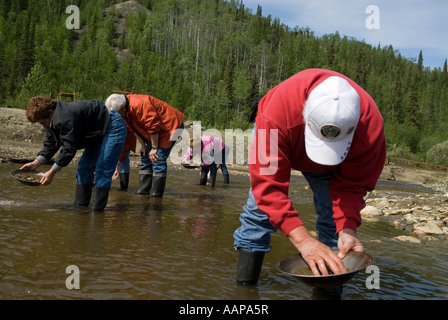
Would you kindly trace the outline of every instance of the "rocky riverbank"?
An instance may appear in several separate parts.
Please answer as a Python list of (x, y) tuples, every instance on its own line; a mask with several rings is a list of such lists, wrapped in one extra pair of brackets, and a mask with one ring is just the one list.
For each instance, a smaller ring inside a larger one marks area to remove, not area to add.
[[(390, 165), (386, 165), (380, 178), (384, 180), (403, 182), (421, 186), (424, 191), (420, 192), (416, 191), (408, 192), (390, 190), (384, 191), (380, 187), (366, 196), (366, 207), (361, 213), (366, 224), (370, 219), (386, 219), (397, 228), (408, 231), (410, 235), (398, 237), (398, 240), (417, 242), (427, 240), (441, 240), (448, 239), (448, 173), (444, 172), (401, 167)], [(11, 162), (21, 163), (35, 158), (36, 154), (41, 148), (45, 136), (40, 125), (27, 122), (23, 109), (0, 108), (0, 163)], [(229, 165), (230, 174), (248, 175), (247, 167), (243, 165)], [(139, 156), (134, 153), (131, 157), (131, 166), (139, 167)], [(74, 164), (79, 157), (80, 152), (73, 162)]]
[(423, 240), (448, 240), (448, 192), (446, 192), (446, 184), (433, 185), (435, 189), (445, 188), (445, 192), (432, 189), (428, 189), (428, 191), (417, 193), (408, 193), (389, 191), (374, 191), (367, 196), (366, 202), (366, 206), (361, 212), (365, 224), (372, 219), (385, 219), (394, 225), (398, 229), (407, 231), (409, 235), (397, 237), (398, 240), (416, 242)]

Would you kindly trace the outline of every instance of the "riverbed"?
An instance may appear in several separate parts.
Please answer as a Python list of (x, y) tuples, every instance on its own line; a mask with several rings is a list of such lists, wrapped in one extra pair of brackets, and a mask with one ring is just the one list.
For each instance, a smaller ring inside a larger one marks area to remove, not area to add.
[[(126, 192), (119, 190), (119, 181), (114, 181), (106, 211), (93, 214), (87, 209), (73, 208), (75, 166), (69, 166), (57, 174), (52, 184), (47, 187), (32, 187), (21, 184), (10, 176), (9, 172), (20, 165), (8, 163), (0, 166), (0, 299), (71, 299), (104, 300), (108, 299), (145, 300), (306, 300), (330, 298), (321, 292), (279, 272), (276, 267), (278, 261), (297, 252), (286, 238), (279, 232), (272, 234), (272, 251), (266, 255), (259, 283), (254, 287), (241, 287), (235, 282), (237, 254), (233, 247), (233, 232), (239, 225), (239, 216), (246, 201), (250, 182), (246, 175), (230, 175), (231, 185), (222, 184), (222, 175), (218, 173), (216, 187), (199, 186), (199, 171), (170, 167), (164, 199), (156, 199), (135, 194), (138, 182), (138, 169), (132, 168), (130, 189)], [(446, 279), (448, 264), (447, 241), (402, 242), (395, 239), (400, 235), (408, 235), (407, 230), (398, 230), (388, 219), (365, 219), (358, 233), (367, 253), (374, 257), (373, 264), (378, 267), (379, 285), (372, 288), (370, 274), (362, 271), (345, 284), (340, 298), (345, 300), (448, 299), (448, 285)], [(313, 230), (316, 219), (312, 202), (312, 194), (302, 176), (293, 176), (289, 195), (309, 230)], [(72, 273), (66, 269), (71, 266), (79, 270), (79, 289), (70, 287)], [(413, 189), (402, 183), (394, 186), (392, 181), (380, 181), (378, 188), (405, 188), (407, 192)]]

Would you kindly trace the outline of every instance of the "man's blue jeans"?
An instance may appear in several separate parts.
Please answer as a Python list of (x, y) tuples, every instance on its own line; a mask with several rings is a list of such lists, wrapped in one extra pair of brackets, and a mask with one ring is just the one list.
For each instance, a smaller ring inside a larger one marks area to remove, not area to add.
[[(270, 222), (266, 214), (257, 207), (251, 188), (248, 199), (246, 204), (243, 208), (244, 212), (240, 215), (241, 227), (234, 232), (234, 248), (242, 248), (248, 251), (254, 252), (255, 251), (268, 252), (272, 249), (270, 245), (271, 239), (270, 233), (278, 231)], [(316, 226), (319, 241), (334, 249), (337, 249), (337, 240), (336, 229), (333, 217), (332, 203), (330, 199), (330, 188), (329, 184), (334, 172), (318, 173), (311, 173), (301, 172), (307, 180), (314, 194), (313, 198), (316, 211), (318, 215)]]
[(107, 127), (106, 134), (101, 144), (94, 147), (86, 148), (83, 153), (78, 163), (78, 167), (76, 173), (76, 180), (77, 184), (95, 184), (96, 187), (110, 188), (112, 183), (112, 178), (118, 162), (118, 160), (123, 148), (127, 132), (125, 123), (122, 117), (116, 112), (112, 110), (110, 116), (109, 122)]
[[(140, 172), (151, 172), (161, 174), (166, 174), (168, 166), (167, 165), (167, 160), (170, 154), (173, 147), (177, 140), (172, 142), (171, 147), (167, 149), (158, 146), (157, 153), (158, 158), (156, 162), (152, 162), (149, 158), (149, 154), (152, 148), (151, 141), (145, 140), (146, 146), (145, 156), (141, 158), (141, 165)], [(185, 124), (182, 124), (179, 130), (183, 130)], [(180, 131), (179, 134), (180, 136)]]
[(225, 150), (222, 150), (222, 152), (220, 152), (222, 155), (222, 159), (216, 163), (215, 161), (208, 166), (201, 165), (201, 173), (209, 174), (209, 170), (211, 174), (216, 174), (218, 170), (217, 165), (217, 163), (221, 165), (221, 170), (223, 175), (227, 175), (229, 174), (228, 169), (226, 165), (226, 154)]
[(125, 157), (121, 162), (119, 166), (119, 173), (130, 173), (130, 151), (128, 150)]

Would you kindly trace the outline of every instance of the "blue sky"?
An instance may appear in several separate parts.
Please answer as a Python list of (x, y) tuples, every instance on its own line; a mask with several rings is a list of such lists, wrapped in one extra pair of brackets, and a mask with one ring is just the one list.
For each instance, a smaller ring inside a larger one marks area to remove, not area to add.
[[(269, 15), (279, 18), (282, 23), (292, 27), (308, 27), (315, 32), (315, 36), (320, 36), (338, 31), (341, 36), (353, 37), (375, 46), (379, 44), (383, 47), (387, 45), (392, 45), (394, 49), (399, 51), (403, 57), (417, 59), (421, 49), (423, 53), (424, 65), (432, 68), (437, 67), (442, 68), (445, 60), (448, 56), (448, 0), (442, 0), (302, 0), (243, 0), (244, 5), (255, 14), (258, 4), (262, 7), (263, 16)], [(372, 5), (376, 7), (375, 11), (370, 10), (366, 12), (367, 8)], [(374, 13), (380, 19), (374, 20)]]

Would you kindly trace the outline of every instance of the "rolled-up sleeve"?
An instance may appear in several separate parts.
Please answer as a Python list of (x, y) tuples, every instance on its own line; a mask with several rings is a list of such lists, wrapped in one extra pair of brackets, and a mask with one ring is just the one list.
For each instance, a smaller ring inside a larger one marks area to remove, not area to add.
[(46, 128), (44, 129), (46, 136), (46, 138), (43, 144), (44, 144), (43, 149), (37, 153), (37, 159), (40, 163), (45, 164), (49, 162), (57, 152), (61, 146), (58, 143), (50, 129)]

